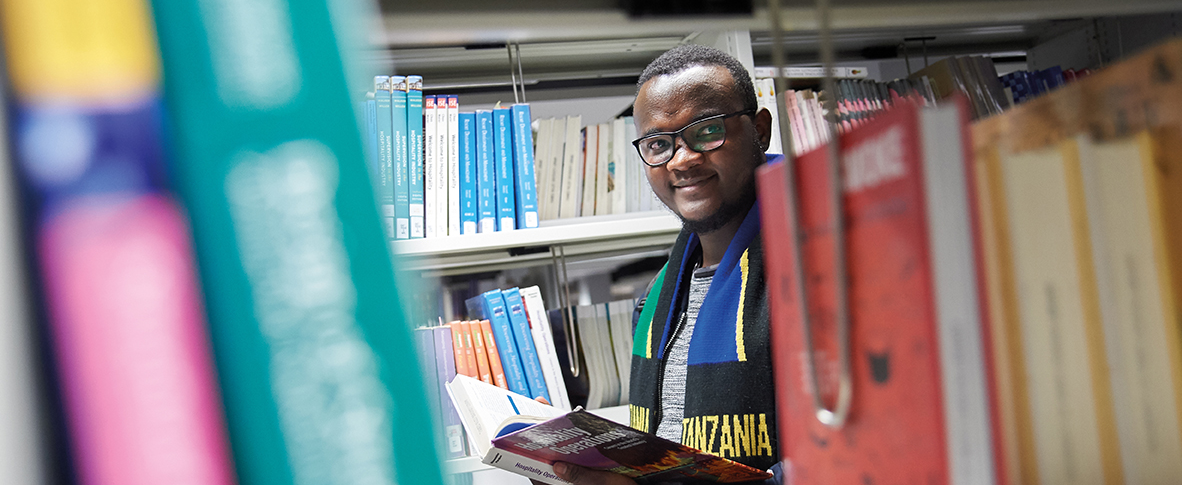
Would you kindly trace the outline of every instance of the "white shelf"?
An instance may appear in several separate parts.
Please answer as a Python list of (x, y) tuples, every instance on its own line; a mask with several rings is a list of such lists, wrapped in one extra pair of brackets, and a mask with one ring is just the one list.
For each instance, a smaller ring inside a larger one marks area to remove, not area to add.
[(641, 213), (587, 217), (542, 222), (541, 228), (436, 238), (393, 241), (391, 247), (398, 260), (399, 268), (404, 270), (433, 271), (440, 274), (471, 273), (550, 263), (552, 259), (550, 247), (561, 247), (568, 261), (608, 257), (669, 249), (681, 228), (681, 222), (665, 210)]

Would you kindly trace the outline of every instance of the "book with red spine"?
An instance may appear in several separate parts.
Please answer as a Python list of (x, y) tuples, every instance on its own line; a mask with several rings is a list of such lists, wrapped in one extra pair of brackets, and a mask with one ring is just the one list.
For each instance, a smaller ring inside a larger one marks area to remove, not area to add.
[[(836, 429), (818, 421), (809, 369), (818, 369), (817, 383), (823, 403), (832, 410), (839, 391), (833, 233), (826, 149), (811, 151), (793, 163), (799, 200), (788, 199), (785, 163), (763, 166), (758, 177), (771, 306), (772, 338), (782, 448), (788, 482), (800, 485), (819, 483), (923, 483), (990, 484), (1004, 481), (1000, 454), (995, 452), (994, 401), (985, 304), (979, 289), (980, 258), (976, 232), (967, 109), (962, 100), (929, 110), (905, 102), (840, 137), (850, 324), (850, 377), (853, 389), (848, 420)], [(798, 241), (790, 235), (791, 204), (799, 204), (802, 261), (812, 333), (811, 342), (805, 342), (793, 248)]]
[(473, 336), (473, 331), (469, 321), (460, 321), (459, 325), (463, 339), (465, 365), (469, 373), (465, 375), (479, 379), (479, 367), (475, 351), (475, 342)]
[(477, 320), (467, 321), (473, 341), (473, 346), (475, 353), (475, 361), (478, 372), (478, 378), (483, 382), (495, 385), (493, 381), (488, 358), (488, 352), (480, 322)]
[(486, 348), (491, 377), (493, 384), (504, 389), (508, 389), (507, 381), (501, 361), (500, 356), (492, 329), (490, 320), (479, 320), (479, 324)]
[(450, 329), (452, 336), (454, 358), (456, 365), (456, 370), (457, 374), (475, 377), (476, 370), (468, 368), (468, 360), (466, 356), (466, 350), (465, 339), (461, 322), (455, 321), (447, 324)]

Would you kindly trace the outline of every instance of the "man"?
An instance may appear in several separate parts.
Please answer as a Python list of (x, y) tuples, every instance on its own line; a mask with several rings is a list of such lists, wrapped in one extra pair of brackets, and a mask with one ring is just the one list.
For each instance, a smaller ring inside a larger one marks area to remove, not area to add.
[[(739, 62), (719, 50), (687, 44), (671, 50), (654, 60), (642, 73), (634, 105), (634, 118), (640, 138), (634, 142), (645, 164), (648, 180), (659, 199), (683, 221), (683, 229), (672, 250), (670, 260), (654, 280), (637, 322), (630, 388), (632, 427), (761, 469), (769, 469), (780, 459), (776, 441), (775, 406), (770, 357), (768, 307), (764, 283), (759, 213), (755, 190), (755, 170), (765, 162), (771, 134), (771, 114), (758, 108), (752, 80)], [(633, 482), (620, 475), (560, 464), (554, 468), (559, 475), (577, 484), (627, 484)]]

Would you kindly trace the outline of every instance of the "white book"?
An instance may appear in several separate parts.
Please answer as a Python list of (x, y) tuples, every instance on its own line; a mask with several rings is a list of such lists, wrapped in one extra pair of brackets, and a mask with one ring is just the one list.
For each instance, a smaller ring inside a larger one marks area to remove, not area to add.
[(436, 115), (437, 111), (436, 106), (437, 98), (433, 96), (425, 96), (423, 109), (424, 155), (424, 208), (425, 214), (424, 219), (425, 237), (436, 237), (438, 233), (436, 221), (437, 203), (436, 193), (437, 187), (437, 164), (438, 152)]
[(595, 206), (598, 154), (598, 125), (588, 125), (584, 130), (584, 149), (582, 193), (579, 216), (590, 216), (595, 214)]
[(542, 418), (551, 418), (565, 415), (566, 411), (557, 408), (461, 374), (446, 384), (447, 392), (455, 406), (477, 456), (486, 457), (492, 448), (491, 440), (496, 437), (495, 433), (507, 419), (521, 415)]
[(536, 285), (520, 289), (520, 293), (524, 302), (529, 319), (531, 331), (542, 369), (543, 376), (551, 398), (551, 404), (560, 409), (570, 411), (571, 407), (564, 378), (563, 378), (551, 326), (540, 290)]
[(554, 118), (536, 119), (537, 131), (534, 141), (535, 145), (534, 172), (537, 182), (536, 187), (539, 219), (545, 220), (548, 208), (547, 187), (545, 183), (548, 179), (549, 172), (552, 168), (548, 162), (550, 154), (550, 142), (551, 134), (554, 124)]
[(448, 236), (448, 229), (447, 214), (449, 206), (448, 200), (449, 148), (448, 127), (449, 127), (446, 104), (448, 99), (444, 96), (437, 97), (435, 123), (436, 127), (435, 148), (436, 155), (435, 162), (435, 210), (433, 215), (435, 219), (436, 233), (438, 237)]
[[(5, 152), (0, 154), (0, 310), (0, 377), (0, 474), (4, 483), (18, 485), (31, 485), (47, 483), (42, 465), (45, 441), (43, 432), (38, 428), (41, 421), (35, 381), (37, 372), (34, 350), (37, 346), (32, 334), (33, 322), (27, 305), (30, 300), (26, 285), (21, 244), (19, 215), (10, 159)], [(0, 141), (5, 141), (7, 133), (4, 120), (0, 120)]]
[(630, 299), (611, 302), (608, 305), (610, 320), (609, 328), (611, 333), (612, 345), (614, 352), (617, 373), (619, 381), (620, 403), (629, 403), (630, 375), (633, 339), (632, 318), (632, 311), (635, 306), (636, 301)]
[(598, 307), (602, 305), (579, 305), (576, 310), (576, 323), (578, 330), (580, 349), (583, 354), (588, 380), (588, 388), (587, 409), (596, 409), (613, 405), (615, 403), (610, 400), (610, 392), (607, 385), (608, 379), (604, 360), (602, 356), (602, 349), (607, 345), (599, 336)]
[(772, 154), (784, 154), (780, 134), (780, 125), (779, 112), (777, 105), (775, 87), (775, 83), (773, 79), (758, 79), (756, 86), (758, 95), (757, 100), (759, 108), (763, 108), (768, 109), (772, 117), (771, 130), (772, 135), (767, 153)]
[(448, 96), (447, 121), (447, 132), (448, 152), (447, 165), (448, 169), (447, 190), (447, 221), (448, 235), (461, 235), (460, 186), (459, 147), (458, 96)]
[(630, 180), (626, 154), (631, 145), (626, 138), (624, 118), (617, 118), (612, 121), (611, 165), (613, 168), (612, 173), (614, 180), (612, 191), (611, 214), (621, 214), (627, 212), (627, 191), (630, 184)]
[(582, 184), (582, 172), (583, 150), (582, 146), (583, 134), (581, 116), (568, 116), (566, 122), (566, 136), (564, 140), (563, 157), (563, 166), (559, 210), (559, 218), (578, 217), (581, 200), (579, 196)]
[(598, 138), (595, 206), (595, 215), (602, 215), (611, 214), (611, 192), (613, 183), (610, 162), (610, 153), (612, 137), (611, 132), (612, 123), (603, 123), (598, 126)]
[[(646, 167), (634, 146), (627, 153), (630, 166), (637, 182), (628, 198), (632, 201), (630, 207), (632, 211), (638, 211), (642, 212), (651, 210), (651, 190), (646, 173)], [(631, 147), (631, 140), (637, 139), (637, 131), (635, 126), (633, 117), (625, 117), (625, 124), (626, 137), (629, 141)]]
[(545, 219), (557, 219), (560, 214), (560, 203), (562, 195), (562, 185), (564, 162), (563, 152), (566, 135), (566, 118), (559, 118), (554, 120), (549, 150), (549, 164), (551, 168), (546, 177), (544, 182), (547, 186), (545, 214)]

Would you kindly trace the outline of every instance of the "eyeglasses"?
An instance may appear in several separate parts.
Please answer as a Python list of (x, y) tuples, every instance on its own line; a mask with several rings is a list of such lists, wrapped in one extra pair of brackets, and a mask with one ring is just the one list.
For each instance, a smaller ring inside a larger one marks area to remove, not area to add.
[(714, 150), (724, 145), (726, 136), (725, 120), (732, 117), (752, 114), (756, 111), (751, 109), (729, 114), (724, 114), (712, 116), (696, 121), (674, 132), (653, 133), (638, 139), (632, 142), (638, 151), (643, 162), (652, 167), (657, 167), (663, 165), (671, 160), (677, 148), (676, 138), (680, 137), (689, 149), (700, 153)]

